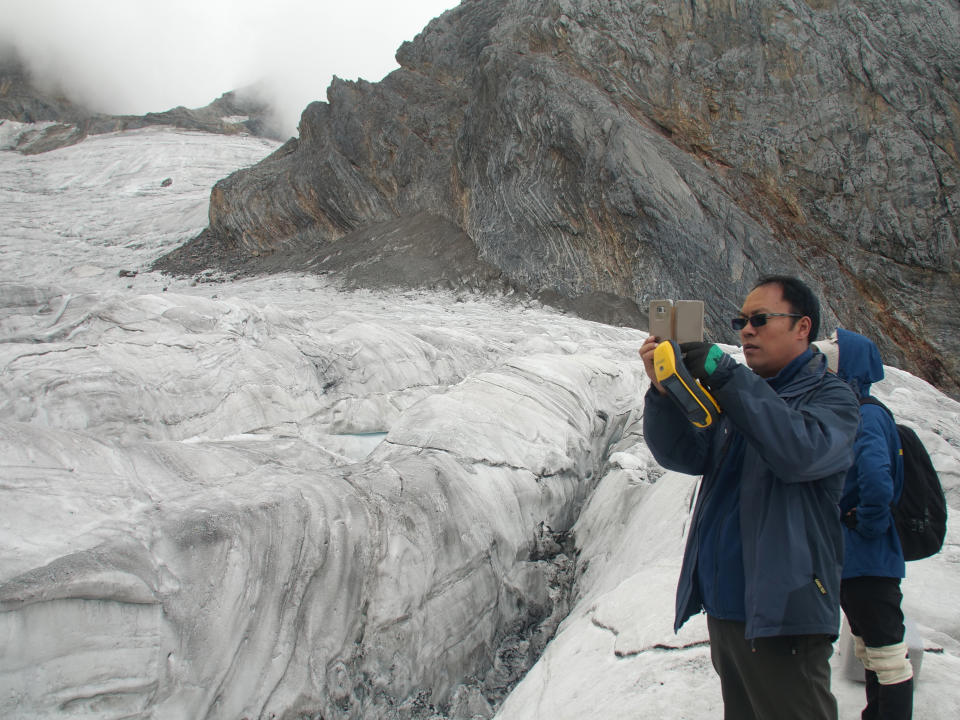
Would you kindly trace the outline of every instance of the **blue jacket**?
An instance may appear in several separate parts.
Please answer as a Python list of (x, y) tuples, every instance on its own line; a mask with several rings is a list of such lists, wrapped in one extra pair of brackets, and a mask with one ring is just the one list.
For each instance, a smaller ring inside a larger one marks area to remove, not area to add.
[[(869, 576), (901, 578), (905, 576), (905, 565), (899, 539), (889, 504), (898, 499), (902, 491), (904, 475), (899, 436), (894, 421), (881, 406), (865, 404), (860, 407), (861, 425), (856, 439), (854, 464), (847, 474), (840, 505), (842, 515), (856, 507), (857, 523), (855, 529), (844, 526), (845, 551), (842, 578)], [(868, 396), (872, 383), (883, 379), (883, 366), (878, 349), (872, 341), (856, 333), (840, 329), (837, 334), (838, 354), (838, 375), (850, 384), (861, 397)]]
[(656, 460), (667, 469), (704, 476), (693, 516), (677, 590), (675, 630), (703, 607), (696, 575), (702, 527), (715, 519), (704, 517), (731, 435), (741, 434), (745, 441), (738, 472), (740, 489), (739, 518), (742, 553), (746, 638), (802, 634), (837, 635), (839, 628), (839, 593), (843, 549), (838, 505), (845, 475), (853, 460), (853, 446), (859, 419), (858, 403), (849, 386), (827, 370), (824, 356), (808, 350), (795, 361), (801, 365), (793, 377), (775, 391), (771, 383), (738, 363), (719, 377), (716, 371), (711, 391), (724, 411), (712, 426), (703, 430), (692, 425), (670, 399), (652, 389), (647, 393), (643, 423), (645, 439)]

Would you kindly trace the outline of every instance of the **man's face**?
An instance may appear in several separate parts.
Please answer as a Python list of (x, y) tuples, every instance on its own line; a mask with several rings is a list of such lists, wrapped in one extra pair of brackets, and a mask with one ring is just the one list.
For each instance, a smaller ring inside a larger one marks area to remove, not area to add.
[[(808, 336), (811, 325), (810, 318), (769, 317), (764, 325), (755, 328), (749, 323), (739, 332), (747, 366), (764, 378), (772, 377), (808, 348)], [(792, 313), (791, 307), (783, 298), (781, 287), (777, 284), (767, 284), (754, 289), (746, 298), (741, 309), (741, 315), (746, 318), (759, 314), (780, 313)]]

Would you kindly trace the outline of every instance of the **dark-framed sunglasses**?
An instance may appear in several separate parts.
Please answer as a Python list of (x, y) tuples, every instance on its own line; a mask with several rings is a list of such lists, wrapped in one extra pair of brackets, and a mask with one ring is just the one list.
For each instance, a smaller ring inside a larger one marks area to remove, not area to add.
[(767, 322), (769, 318), (780, 317), (801, 318), (803, 315), (792, 313), (759, 313), (753, 315), (748, 318), (742, 316), (733, 318), (730, 322), (733, 329), (739, 331), (745, 328), (748, 323), (755, 328), (763, 327)]

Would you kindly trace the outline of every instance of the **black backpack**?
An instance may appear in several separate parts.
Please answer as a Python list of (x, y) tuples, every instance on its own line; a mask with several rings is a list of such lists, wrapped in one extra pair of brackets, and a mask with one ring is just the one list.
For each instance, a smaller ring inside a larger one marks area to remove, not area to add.
[(905, 560), (909, 561), (927, 558), (939, 552), (945, 539), (947, 508), (946, 499), (937, 473), (923, 443), (911, 428), (896, 422), (892, 413), (881, 401), (869, 396), (860, 399), (860, 404), (873, 404), (882, 407), (894, 421), (900, 438), (904, 467), (904, 482), (900, 500), (890, 505), (900, 540)]

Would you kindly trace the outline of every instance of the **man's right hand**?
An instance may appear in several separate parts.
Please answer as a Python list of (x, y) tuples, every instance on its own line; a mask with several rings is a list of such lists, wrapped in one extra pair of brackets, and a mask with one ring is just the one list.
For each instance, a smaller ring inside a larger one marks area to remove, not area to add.
[(667, 394), (660, 382), (657, 380), (656, 375), (653, 356), (656, 348), (659, 343), (659, 339), (655, 336), (650, 335), (643, 343), (639, 351), (640, 356), (643, 360), (646, 372), (652, 384), (662, 396)]
[(857, 509), (858, 508), (854, 507), (842, 516), (842, 521), (844, 525), (853, 530), (857, 529)]

